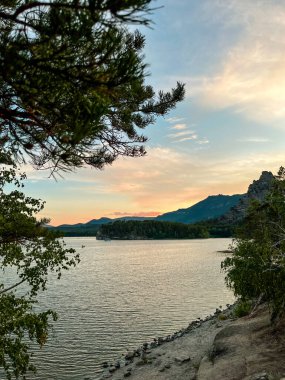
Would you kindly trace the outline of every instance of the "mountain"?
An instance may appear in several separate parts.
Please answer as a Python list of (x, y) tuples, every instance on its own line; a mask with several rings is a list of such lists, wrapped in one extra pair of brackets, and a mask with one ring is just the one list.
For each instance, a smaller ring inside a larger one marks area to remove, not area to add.
[(243, 195), (239, 194), (231, 195), (223, 195), (212, 195), (190, 207), (189, 208), (181, 209), (163, 214), (157, 217), (155, 220), (160, 221), (165, 221), (185, 223), (187, 224), (216, 218), (224, 214), (229, 211), (232, 207), (236, 206)]
[(248, 190), (245, 194), (227, 195), (212, 195), (192, 206), (188, 208), (170, 212), (158, 216), (155, 220), (162, 221), (166, 221), (186, 223), (195, 223), (201, 221), (206, 221), (212, 219), (216, 219), (224, 223), (229, 224), (235, 223), (245, 217), (247, 209), (252, 199), (256, 199), (262, 201), (265, 199), (266, 195), (270, 189), (274, 176), (271, 172), (263, 171), (258, 180), (255, 180), (249, 185)]
[[(129, 216), (112, 219), (105, 217), (97, 219), (93, 219), (86, 223), (80, 223), (72, 225), (65, 224), (55, 227), (48, 226), (62, 232), (66, 236), (95, 236), (100, 226), (119, 221), (137, 221), (135, 222), (148, 221), (175, 222), (187, 224), (191, 224), (202, 221), (212, 221), (218, 228), (223, 225), (234, 226), (234, 224), (244, 218), (247, 209), (252, 199), (263, 201), (270, 188), (272, 181), (274, 177), (272, 173), (267, 171), (263, 171), (259, 179), (254, 181), (249, 185), (247, 193), (243, 194), (227, 195), (212, 195), (188, 208), (180, 209), (160, 215), (156, 217), (145, 217)], [(213, 234), (218, 236), (218, 232)]]
[(98, 219), (93, 219), (89, 221), (86, 223), (79, 223), (71, 225), (69, 224), (63, 224), (56, 227), (54, 227), (58, 229), (62, 228), (75, 227), (79, 227), (81, 228), (105, 224), (117, 221), (137, 221), (152, 220), (155, 218), (153, 217), (145, 217), (129, 216), (125, 216), (127, 217), (114, 218), (114, 219), (106, 217), (102, 217)]
[(85, 223), (79, 223), (71, 225), (72, 224), (63, 224), (55, 227), (51, 226), (46, 226), (48, 228), (59, 231), (65, 235), (63, 236), (96, 236), (98, 229), (103, 225), (117, 221), (137, 221), (152, 220), (155, 218), (149, 217), (126, 216), (128, 217), (122, 217), (113, 219), (105, 217), (102, 217), (98, 219), (93, 219)]
[(98, 225), (98, 224), (100, 225), (112, 222), (113, 221), (111, 218), (103, 217), (99, 218), (101, 219), (93, 219), (88, 222), (84, 224), (85, 226), (90, 225)]
[(271, 172), (263, 171), (259, 179), (254, 181), (249, 185), (247, 193), (242, 196), (237, 204), (231, 209), (219, 218), (221, 222), (230, 224), (235, 223), (243, 219), (246, 215), (247, 210), (250, 203), (253, 199), (258, 200), (262, 202), (265, 198), (271, 187), (274, 176)]

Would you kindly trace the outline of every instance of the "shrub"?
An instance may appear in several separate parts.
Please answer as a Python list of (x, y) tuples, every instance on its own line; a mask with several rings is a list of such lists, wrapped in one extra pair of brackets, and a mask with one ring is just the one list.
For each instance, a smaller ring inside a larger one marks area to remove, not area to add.
[(222, 263), (222, 267), (226, 274), (226, 284), (233, 290), (235, 295), (245, 300), (262, 297), (269, 305), (272, 311), (272, 321), (285, 312), (285, 200), (285, 169), (281, 167), (277, 175), (273, 181), (271, 189), (264, 203), (255, 201), (251, 206), (236, 239), (232, 256), (225, 259)]

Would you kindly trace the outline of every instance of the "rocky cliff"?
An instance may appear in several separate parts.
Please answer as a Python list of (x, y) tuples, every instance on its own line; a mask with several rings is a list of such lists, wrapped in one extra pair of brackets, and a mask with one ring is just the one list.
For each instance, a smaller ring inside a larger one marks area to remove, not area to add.
[(242, 219), (246, 216), (246, 213), (251, 201), (254, 199), (261, 201), (263, 201), (268, 193), (272, 184), (274, 177), (272, 173), (267, 171), (263, 171), (259, 179), (254, 181), (249, 185), (248, 190), (246, 194), (242, 195), (238, 203), (222, 216), (218, 219), (222, 222), (229, 223), (234, 223)]

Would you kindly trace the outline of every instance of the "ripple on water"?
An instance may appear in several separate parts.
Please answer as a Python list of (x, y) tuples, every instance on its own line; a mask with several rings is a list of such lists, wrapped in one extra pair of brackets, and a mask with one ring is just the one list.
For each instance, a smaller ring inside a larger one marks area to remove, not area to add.
[(226, 289), (219, 264), (225, 255), (216, 252), (227, 248), (231, 239), (186, 240), (174, 241), (115, 241), (107, 242), (97, 241), (93, 238), (66, 238), (67, 244), (78, 249), (84, 244), (85, 249), (80, 249), (81, 261), (77, 268), (71, 270), (64, 275), (60, 282), (51, 276), (49, 290), (40, 296), (41, 307), (52, 307), (59, 313), (59, 320), (55, 323), (51, 338), (43, 350), (36, 350), (35, 359), (39, 374), (29, 377), (30, 380), (40, 379), (59, 380), (83, 380), (85, 376), (95, 380), (101, 371), (101, 362), (118, 359), (129, 348), (135, 348), (144, 342), (159, 336), (164, 336), (176, 331), (198, 317), (204, 317), (220, 305), (224, 306), (233, 301), (233, 294)]

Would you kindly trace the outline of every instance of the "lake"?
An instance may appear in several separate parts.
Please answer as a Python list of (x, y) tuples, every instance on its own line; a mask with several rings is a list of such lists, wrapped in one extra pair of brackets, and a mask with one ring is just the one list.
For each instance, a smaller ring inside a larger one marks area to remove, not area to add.
[[(216, 252), (228, 248), (231, 239), (144, 241), (98, 241), (94, 238), (65, 238), (66, 244), (79, 250), (82, 262), (75, 268), (65, 273), (59, 282), (52, 275), (48, 290), (40, 295), (40, 305), (44, 308), (52, 308), (59, 313), (59, 320), (55, 322), (48, 344), (35, 354), (35, 362), (38, 368), (37, 376), (29, 376), (29, 379), (70, 380), (98, 379), (101, 372), (101, 364), (105, 361), (113, 361), (121, 357), (127, 350), (136, 348), (144, 342), (150, 342), (156, 337), (168, 335), (188, 325), (191, 320), (208, 315), (218, 307), (234, 302), (233, 294), (225, 287), (223, 274), (220, 269), (220, 264), (226, 254)], [(83, 244), (86, 248), (80, 249)]]

